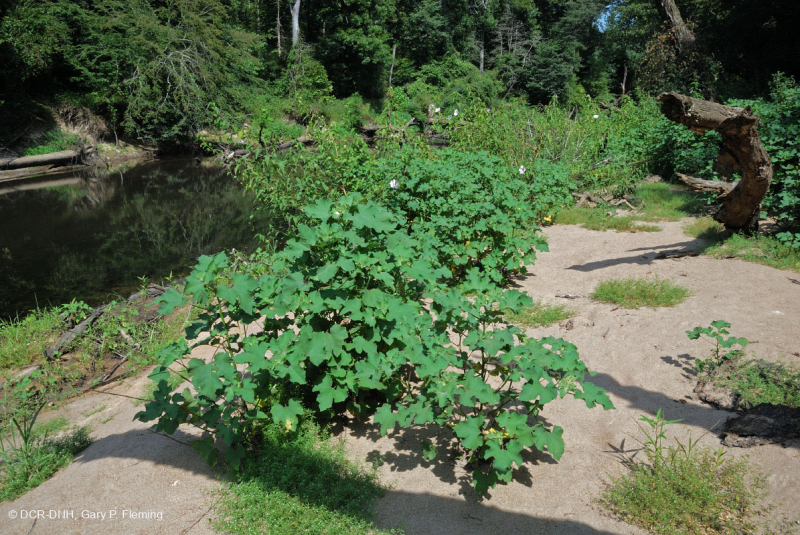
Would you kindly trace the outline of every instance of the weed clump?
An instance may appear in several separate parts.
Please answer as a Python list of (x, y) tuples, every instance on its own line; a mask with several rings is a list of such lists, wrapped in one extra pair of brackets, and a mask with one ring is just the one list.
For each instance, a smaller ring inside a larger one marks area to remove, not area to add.
[(3, 464), (0, 468), (0, 501), (13, 500), (45, 481), (63, 467), (70, 463), (75, 455), (90, 445), (92, 441), (89, 427), (76, 428), (57, 438), (48, 438), (48, 431), (62, 427), (64, 421), (57, 419), (58, 425), (35, 426), (38, 415), (44, 405), (41, 405), (30, 417), (13, 418), (7, 432), (0, 436), (0, 460)]
[(647, 427), (639, 426), (646, 438), (641, 443), (647, 458), (646, 462), (628, 464), (629, 472), (613, 479), (599, 500), (601, 504), (627, 522), (659, 534), (670, 535), (733, 534), (752, 533), (755, 528), (753, 514), (763, 493), (761, 479), (752, 477), (752, 470), (745, 459), (727, 459), (724, 450), (698, 446), (699, 440), (688, 439), (686, 445), (676, 439), (676, 446), (666, 446), (665, 427), (681, 420), (664, 420), (660, 409), (654, 419), (641, 416)]

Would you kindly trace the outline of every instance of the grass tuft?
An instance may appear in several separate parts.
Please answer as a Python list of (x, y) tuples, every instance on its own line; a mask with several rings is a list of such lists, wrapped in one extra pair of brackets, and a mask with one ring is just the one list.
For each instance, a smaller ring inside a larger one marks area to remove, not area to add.
[(543, 303), (536, 303), (531, 307), (526, 307), (518, 313), (514, 313), (509, 310), (504, 311), (504, 317), (508, 322), (532, 328), (547, 326), (568, 319), (576, 314), (563, 305), (550, 305)]
[(702, 205), (699, 194), (691, 191), (682, 186), (663, 183), (649, 183), (640, 185), (633, 195), (642, 201), (641, 208), (642, 212), (637, 218), (649, 221), (676, 221), (697, 213)]
[(376, 533), (371, 516), (371, 505), (382, 492), (375, 472), (358, 468), (346, 458), (342, 444), (335, 444), (313, 423), (303, 422), (297, 432), (287, 433), (282, 426), (270, 425), (264, 430), (263, 441), (259, 446), (260, 453), (247, 457), (235, 475), (235, 482), (223, 488), (214, 527), (231, 535), (258, 533), (269, 533), (274, 535), (304, 533), (323, 533), (334, 535)]
[(580, 224), (590, 230), (597, 230), (601, 231), (612, 230), (619, 232), (656, 232), (661, 230), (658, 226), (642, 224), (641, 221), (675, 221), (696, 213), (702, 207), (698, 195), (681, 186), (659, 183), (640, 185), (633, 195), (640, 200), (637, 212), (629, 215), (613, 216), (608, 214), (609, 210), (614, 210), (606, 206), (599, 206), (595, 208), (580, 208), (574, 207), (559, 213), (556, 219), (556, 223), (563, 224)]
[(683, 232), (689, 236), (710, 241), (716, 243), (723, 239), (725, 230), (723, 225), (709, 216), (704, 216), (695, 218), (683, 225)]
[(652, 279), (641, 279), (630, 278), (626, 279), (616, 279), (600, 282), (591, 297), (597, 301), (613, 303), (625, 308), (674, 306), (684, 301), (689, 294), (689, 289), (674, 284), (670, 281), (656, 278)]
[(669, 465), (656, 468), (650, 465), (638, 464), (632, 467), (630, 473), (614, 479), (601, 500), (605, 506), (627, 522), (659, 534), (672, 535), (740, 534), (751, 533), (754, 527), (748, 516), (750, 511), (759, 498), (757, 490), (750, 489), (746, 484), (749, 468), (745, 459), (727, 460), (719, 467), (717, 456), (713, 450), (705, 449), (690, 456), (682, 456), (679, 450), (670, 448), (670, 453), (678, 453)]
[(23, 367), (31, 364), (41, 357), (42, 352), (58, 338), (62, 324), (57, 308), (34, 311), (23, 319), (14, 321), (5, 321), (0, 319), (0, 370)]
[(618, 232), (659, 232), (661, 228), (654, 225), (644, 225), (636, 221), (636, 216), (610, 216), (605, 210), (585, 208), (581, 207), (562, 211), (556, 217), (556, 223), (569, 225), (580, 224), (589, 230), (595, 230), (599, 231), (614, 230)]
[(782, 243), (776, 238), (769, 236), (757, 236), (749, 237), (738, 234), (734, 234), (722, 242), (711, 247), (704, 252), (716, 258), (733, 256), (746, 261), (757, 263), (780, 269), (792, 270), (800, 273), (800, 250)]

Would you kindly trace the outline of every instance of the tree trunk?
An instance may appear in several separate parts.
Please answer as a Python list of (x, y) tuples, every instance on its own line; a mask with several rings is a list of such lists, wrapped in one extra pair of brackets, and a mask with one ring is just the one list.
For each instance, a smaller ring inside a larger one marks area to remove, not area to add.
[(771, 161), (758, 136), (756, 128), (761, 118), (752, 114), (750, 108), (736, 108), (693, 98), (673, 92), (659, 94), (657, 100), (662, 103), (661, 110), (666, 117), (676, 123), (685, 125), (692, 131), (701, 135), (710, 130), (715, 130), (721, 134), (723, 146), (720, 159), (735, 161), (729, 165), (741, 167), (742, 179), (735, 183), (707, 181), (679, 174), (678, 178), (694, 189), (701, 191), (713, 191), (719, 193), (718, 201), (722, 203), (713, 217), (731, 230), (753, 231), (757, 229), (761, 203), (767, 192), (772, 179), (773, 170)]
[(392, 54), (392, 61), (390, 69), (388, 83), (388, 87), (392, 87), (393, 68), (394, 68), (396, 53), (396, 44), (393, 45)]
[(295, 47), (297, 46), (299, 39), (299, 13), (301, 2), (301, 0), (295, 0), (294, 4), (292, 5), (290, 9), (292, 20), (292, 46)]
[(280, 56), (282, 51), (281, 40), (281, 32), (280, 7), (282, 0), (276, 0), (276, 25), (277, 47), (278, 55)]
[(674, 0), (655, 0), (656, 6), (662, 18), (670, 27), (675, 33), (680, 49), (684, 51), (689, 49), (694, 46), (696, 39), (692, 31), (686, 25)]
[(482, 76), (483, 75), (484, 69), (484, 48), (485, 32), (481, 31), (480, 54), (480, 63), (479, 72)]

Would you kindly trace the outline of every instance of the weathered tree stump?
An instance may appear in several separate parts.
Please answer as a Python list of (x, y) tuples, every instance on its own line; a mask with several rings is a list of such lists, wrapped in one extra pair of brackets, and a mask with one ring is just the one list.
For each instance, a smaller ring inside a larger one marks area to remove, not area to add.
[(714, 215), (714, 219), (724, 224), (728, 230), (754, 232), (758, 227), (758, 219), (762, 202), (770, 186), (773, 173), (772, 163), (758, 136), (757, 129), (760, 118), (752, 113), (749, 107), (743, 108), (732, 107), (693, 98), (673, 92), (659, 94), (657, 99), (662, 103), (661, 110), (666, 117), (676, 123), (685, 125), (692, 131), (701, 135), (710, 130), (721, 133), (722, 145), (716, 169), (731, 174), (734, 169), (741, 168), (741, 179), (736, 182), (709, 181), (678, 174), (678, 178), (694, 190), (718, 193), (720, 205)]

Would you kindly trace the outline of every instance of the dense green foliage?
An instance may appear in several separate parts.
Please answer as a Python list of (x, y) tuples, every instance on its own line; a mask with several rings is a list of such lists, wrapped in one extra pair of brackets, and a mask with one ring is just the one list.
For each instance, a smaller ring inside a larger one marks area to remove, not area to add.
[[(416, 231), (405, 210), (419, 210), (414, 217), (424, 218), (427, 213), (398, 187), (387, 186), (397, 198), (397, 212), (352, 194), (304, 208), (311, 225), (298, 224), (297, 237), (268, 259), (271, 267), (263, 276), (233, 272), (225, 254), (202, 258), (184, 287), (201, 312), (187, 330), (187, 341), (164, 351), (162, 364), (150, 375), (160, 386), (139, 418), (156, 422), (159, 429), (173, 433), (181, 423), (190, 423), (214, 434), (193, 444), (212, 463), (219, 455), (213, 436), (229, 445), (225, 459), (236, 467), (243, 456), (242, 441), (264, 418), (294, 430), (304, 406), (319, 414), (337, 415), (346, 410), (359, 417), (373, 413), (384, 434), (398, 426), (435, 424), (450, 429), (477, 467), (473, 470), (475, 488), (481, 495), (500, 481), (510, 481), (514, 465), (522, 465), (522, 450), (534, 447), (559, 459), (564, 450), (561, 428), (548, 426), (535, 418), (546, 403), (569, 394), (585, 400), (587, 406), (612, 406), (604, 391), (583, 380), (588, 371), (572, 345), (558, 339), (528, 340), (518, 328), (504, 324), (502, 310), (517, 313), (534, 303), (525, 294), (497, 286), (513, 259), (488, 261), (511, 251), (492, 249), (493, 241), (480, 236), (505, 208), (483, 202), (484, 213), (474, 213), (465, 224), (483, 250), (453, 251), (451, 243), (440, 242), (430, 230)], [(529, 261), (539, 239), (510, 238), (507, 247)], [(192, 347), (210, 344), (220, 349), (212, 361), (184, 360)], [(194, 389), (172, 394), (166, 378), (174, 372), (190, 380)], [(172, 290), (162, 298), (164, 313), (186, 302), (186, 296)], [(249, 325), (262, 316), (265, 320), (262, 329), (237, 331), (235, 325)], [(418, 186), (439, 189), (445, 179), (418, 182)], [(474, 189), (452, 189), (465, 198), (475, 195)], [(437, 455), (433, 444), (424, 445), (426, 458)], [(464, 274), (452, 265), (462, 266), (475, 265)], [(244, 366), (250, 373), (240, 374), (236, 366)]]
[[(23, 0), (11, 3), (0, 24), (1, 75), (7, 81), (0, 96), (10, 108), (6, 113), (24, 114), (29, 97), (67, 99), (86, 106), (105, 116), (114, 130), (126, 131), (136, 138), (170, 144), (209, 122), (208, 101), (219, 100), (231, 106), (241, 105), (247, 92), (258, 86), (258, 60), (253, 54), (259, 40), (255, 35), (244, 33), (225, 23), (228, 16), (224, 4), (218, 0), (155, 2), (140, 0), (125, 2), (106, 0), (99, 2), (57, 0), (35, 1)], [(51, 88), (43, 93), (42, 86)]]

